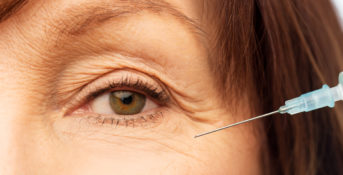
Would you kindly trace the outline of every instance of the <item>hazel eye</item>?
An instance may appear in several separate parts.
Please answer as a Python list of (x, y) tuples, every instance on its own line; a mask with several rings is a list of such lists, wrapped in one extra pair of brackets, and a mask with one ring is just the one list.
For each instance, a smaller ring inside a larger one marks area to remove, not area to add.
[(93, 112), (101, 114), (107, 114), (128, 115), (133, 115), (154, 108), (158, 107), (158, 105), (153, 102), (148, 98), (144, 95), (136, 92), (123, 90), (117, 90), (119, 91), (114, 91), (106, 93), (97, 97), (94, 99), (92, 105), (91, 103), (91, 108)]
[(123, 115), (131, 115), (139, 113), (143, 108), (145, 106), (146, 98), (144, 95), (138, 93), (127, 91), (117, 91), (109, 93), (110, 98), (109, 102), (112, 109), (116, 114)]

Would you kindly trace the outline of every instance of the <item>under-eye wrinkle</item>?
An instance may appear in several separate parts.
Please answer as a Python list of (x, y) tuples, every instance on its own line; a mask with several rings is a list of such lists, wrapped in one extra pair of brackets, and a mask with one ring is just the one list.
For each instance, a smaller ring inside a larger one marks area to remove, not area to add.
[(92, 125), (108, 127), (116, 128), (120, 126), (135, 128), (136, 127), (148, 127), (152, 125), (150, 124), (162, 122), (160, 121), (163, 120), (163, 112), (157, 112), (155, 113), (146, 115), (136, 116), (123, 116), (119, 118), (115, 118), (110, 116), (96, 115), (90, 115), (86, 117), (87, 119), (87, 123)]

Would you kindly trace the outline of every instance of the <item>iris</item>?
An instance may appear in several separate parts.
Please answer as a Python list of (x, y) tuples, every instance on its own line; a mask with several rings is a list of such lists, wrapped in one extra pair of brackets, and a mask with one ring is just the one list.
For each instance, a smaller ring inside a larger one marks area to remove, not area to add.
[(123, 115), (133, 115), (138, 113), (141, 112), (145, 105), (146, 100), (146, 96), (143, 95), (135, 92), (129, 91), (115, 91), (110, 93), (110, 105), (112, 109), (116, 114)]

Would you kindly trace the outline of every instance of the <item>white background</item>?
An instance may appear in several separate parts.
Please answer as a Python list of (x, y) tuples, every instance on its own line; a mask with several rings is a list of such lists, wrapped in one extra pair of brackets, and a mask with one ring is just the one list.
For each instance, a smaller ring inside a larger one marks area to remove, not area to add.
[(336, 7), (337, 11), (337, 12), (340, 17), (342, 26), (343, 26), (343, 0), (332, 0), (335, 4), (337, 8)]

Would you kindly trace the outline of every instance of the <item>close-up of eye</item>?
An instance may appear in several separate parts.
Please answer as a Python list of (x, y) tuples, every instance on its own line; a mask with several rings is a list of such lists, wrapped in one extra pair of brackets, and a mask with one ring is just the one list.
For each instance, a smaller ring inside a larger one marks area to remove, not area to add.
[[(99, 119), (98, 121), (103, 122), (109, 120), (111, 124), (128, 126), (139, 126), (153, 121), (155, 122), (160, 119), (169, 101), (169, 96), (161, 85), (154, 80), (146, 76), (140, 75), (140, 78), (126, 71), (120, 71), (111, 73), (101, 78), (86, 86), (84, 90), (75, 98), (77, 99), (72, 106), (73, 111), (68, 113), (67, 117), (77, 116), (83, 118), (95, 118)], [(128, 77), (123, 78), (124, 74)]]

